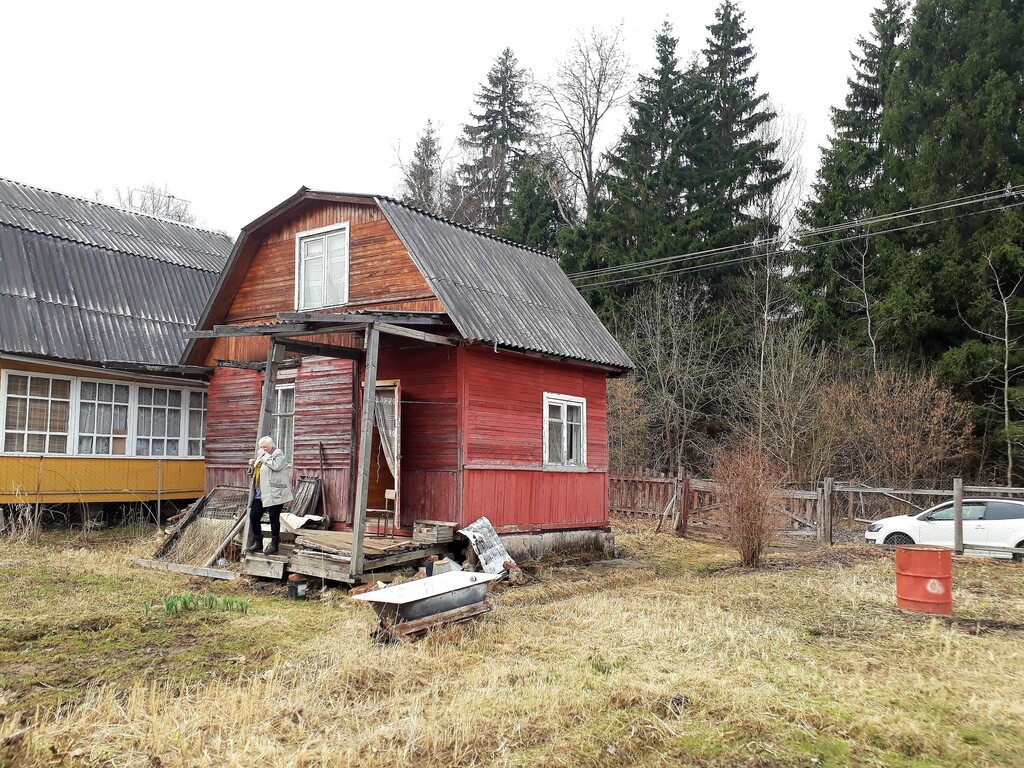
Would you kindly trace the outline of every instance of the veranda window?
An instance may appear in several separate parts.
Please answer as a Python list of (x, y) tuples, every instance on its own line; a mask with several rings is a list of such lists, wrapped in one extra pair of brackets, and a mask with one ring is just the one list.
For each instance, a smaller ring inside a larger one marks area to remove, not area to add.
[(62, 454), (68, 451), (68, 443), (71, 400), (71, 380), (67, 379), (25, 374), (11, 374), (7, 377), (4, 428), (4, 451), (15, 453), (49, 453)]
[(84, 381), (79, 384), (78, 454), (113, 455), (125, 455), (127, 451), (128, 420), (130, 389), (128, 385), (105, 382), (94, 382)]

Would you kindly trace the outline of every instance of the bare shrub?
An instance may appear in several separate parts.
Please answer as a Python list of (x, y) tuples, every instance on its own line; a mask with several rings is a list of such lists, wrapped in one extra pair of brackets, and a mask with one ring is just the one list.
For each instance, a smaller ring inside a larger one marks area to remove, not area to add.
[(721, 452), (715, 461), (714, 476), (721, 489), (719, 498), (726, 524), (726, 537), (739, 553), (742, 565), (756, 568), (762, 565), (774, 534), (774, 517), (771, 507), (771, 499), (779, 488), (785, 469), (772, 459), (757, 442), (748, 437), (741, 439)]
[(651, 447), (650, 421), (636, 380), (632, 376), (608, 380), (607, 389), (609, 468), (612, 474), (630, 474), (640, 468), (649, 466)]
[(860, 377), (834, 380), (823, 388), (819, 405), (823, 428), (835, 436), (835, 455), (831, 471), (833, 475), (896, 487), (907, 487), (924, 482), (936, 482), (958, 472), (960, 464), (970, 446), (972, 430), (969, 409), (931, 376), (902, 371), (883, 371)]

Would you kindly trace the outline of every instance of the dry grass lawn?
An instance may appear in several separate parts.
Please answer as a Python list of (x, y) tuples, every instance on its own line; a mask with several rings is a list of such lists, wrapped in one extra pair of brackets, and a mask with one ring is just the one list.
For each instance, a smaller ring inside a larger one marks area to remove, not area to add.
[[(525, 588), (499, 588), (499, 607), (481, 620), (435, 632), (419, 642), (380, 647), (371, 644), (372, 610), (332, 589), (307, 602), (288, 601), (279, 585), (210, 582), (135, 568), (129, 558), (148, 555), (156, 541), (118, 534), (52, 535), (33, 545), (1, 543), (0, 576), (0, 765), (23, 766), (579, 766), (1024, 766), (1024, 565), (960, 558), (954, 564), (956, 621), (895, 611), (892, 556), (860, 547), (842, 547), (815, 555), (775, 555), (762, 572), (739, 569), (735, 553), (715, 546), (619, 530), (619, 540), (637, 563), (548, 567)], [(248, 613), (202, 608), (169, 616), (159, 604), (146, 613), (142, 604), (185, 592), (246, 598)]]

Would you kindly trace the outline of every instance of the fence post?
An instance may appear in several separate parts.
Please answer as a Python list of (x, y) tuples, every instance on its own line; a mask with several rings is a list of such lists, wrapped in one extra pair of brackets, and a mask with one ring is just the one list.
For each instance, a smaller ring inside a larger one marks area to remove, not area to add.
[(816, 540), (820, 542), (824, 537), (823, 515), (822, 513), (824, 504), (823, 497), (823, 488), (819, 486), (816, 493), (816, 497), (814, 505), (814, 516)]
[(854, 504), (854, 496), (852, 491), (847, 490), (847, 501), (848, 505), (847, 514), (847, 521), (849, 529), (853, 530), (855, 521)]
[(953, 478), (953, 485), (954, 515), (954, 524), (953, 528), (954, 538), (953, 549), (955, 553), (959, 555), (964, 553), (963, 536), (963, 483), (962, 478)]
[(829, 546), (833, 545), (832, 524), (832, 514), (833, 486), (834, 482), (832, 477), (826, 477), (824, 481), (824, 487), (823, 491), (824, 499), (824, 503), (822, 509), (822, 520), (823, 536), (825, 543)]

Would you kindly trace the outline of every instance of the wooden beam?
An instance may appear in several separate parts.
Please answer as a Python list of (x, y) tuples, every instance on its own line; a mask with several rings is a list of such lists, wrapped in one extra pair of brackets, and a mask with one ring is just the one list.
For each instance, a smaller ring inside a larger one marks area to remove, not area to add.
[(311, 355), (349, 359), (361, 359), (363, 355), (363, 350), (354, 348), (327, 344), (315, 344), (295, 341), (290, 339), (284, 339), (280, 341), (287, 352), (293, 352), (305, 355)]
[(249, 325), (215, 325), (212, 330), (196, 330), (184, 334), (186, 338), (195, 338), (204, 339), (261, 336), (275, 334), (287, 334), (298, 333), (306, 330), (305, 324), (294, 323), (285, 325), (276, 324), (272, 327), (265, 324)]
[(361, 420), (358, 451), (355, 506), (353, 520), (353, 537), (350, 567), (350, 576), (354, 578), (362, 573), (363, 543), (368, 496), (370, 457), (373, 431), (379, 344), (379, 331), (372, 323), (365, 333), (365, 345), (364, 382), (361, 411)]
[(277, 317), (278, 321), (289, 323), (321, 323), (344, 322), (346, 318), (352, 318), (353, 321), (366, 323), (370, 321), (397, 324), (402, 324), (436, 326), (443, 325), (447, 322), (433, 314), (425, 314), (393, 312), (376, 314), (360, 313), (339, 313), (335, 314), (302, 312), (278, 312)]
[(430, 343), (444, 345), (457, 345), (459, 342), (457, 340), (435, 334), (386, 323), (380, 323), (375, 326), (381, 332), (390, 335), (411, 338)]
[(390, 555), (370, 558), (364, 565), (364, 570), (374, 570), (400, 564), (425, 558), (431, 555), (441, 555), (447, 551), (447, 545), (438, 545), (420, 549), (409, 550)]
[(224, 580), (233, 580), (239, 578), (239, 573), (224, 569), (203, 567), (145, 559), (135, 559), (135, 564), (148, 568)]
[[(271, 339), (269, 346), (263, 385), (261, 410), (257, 428), (256, 443), (263, 436), (268, 435), (271, 427), (273, 412), (273, 405), (278, 367), (283, 360), (285, 351), (283, 345), (275, 339)], [(251, 535), (248, 511), (252, 504), (254, 495), (254, 489), (250, 481), (249, 493), (244, 516), (244, 532), (242, 540), (243, 550), (251, 544)]]

